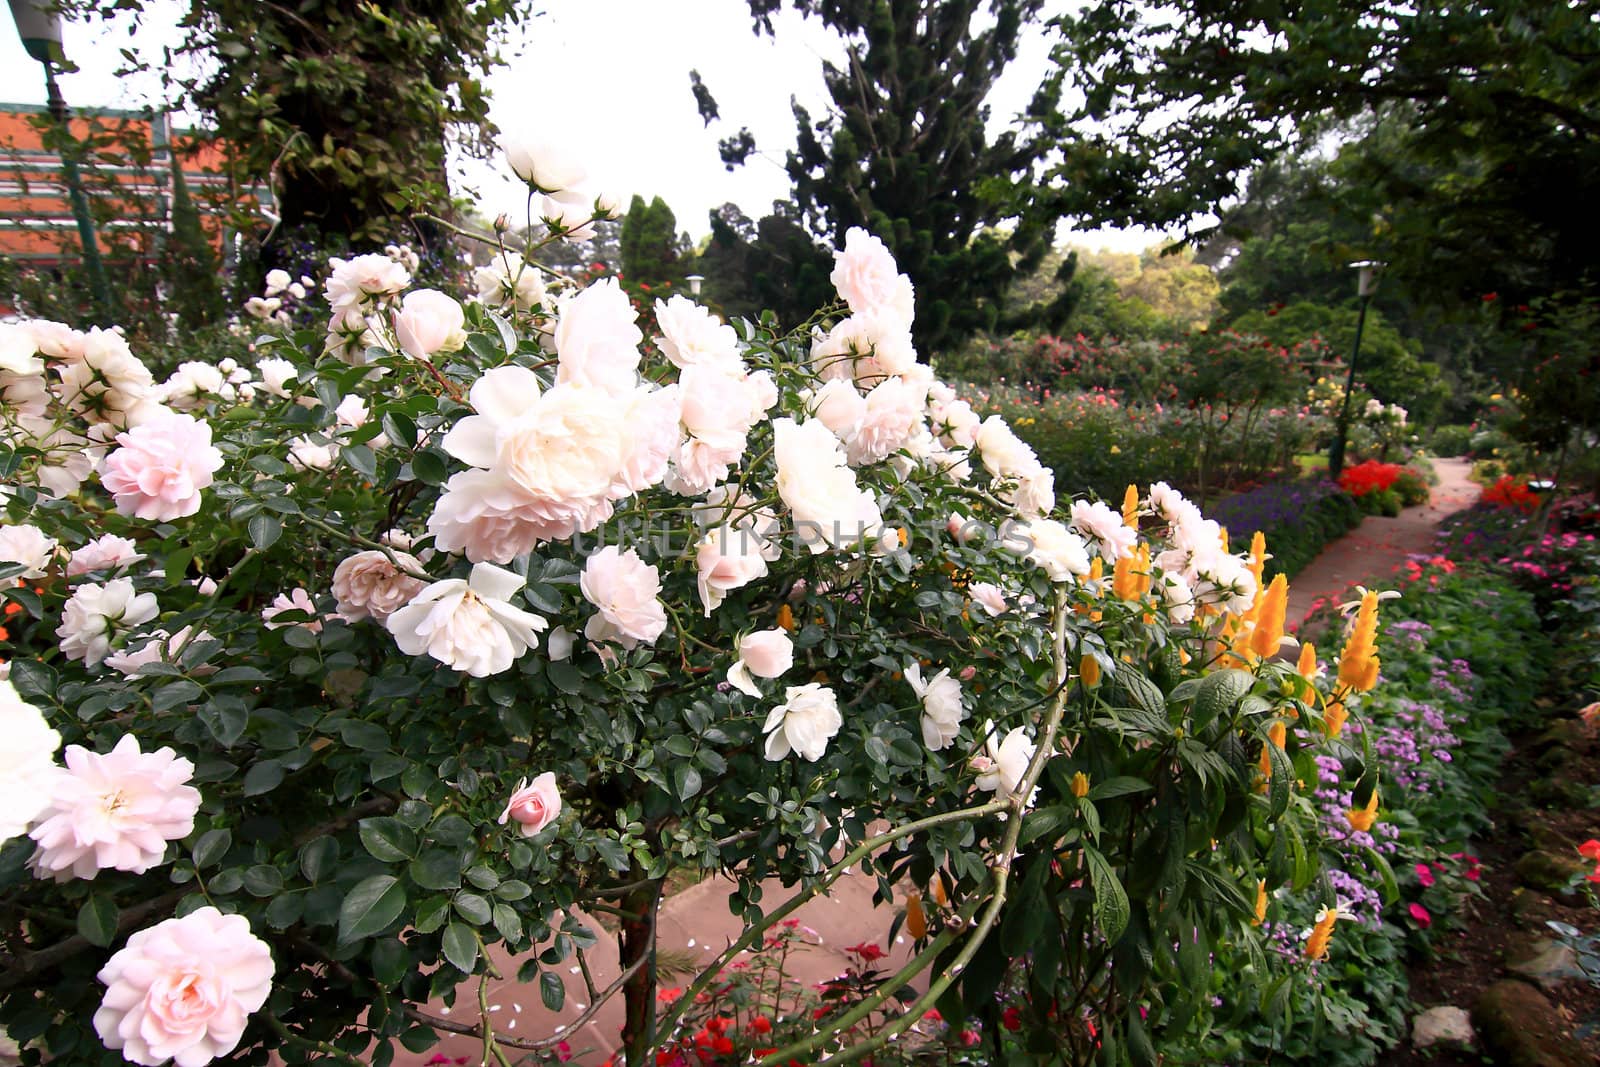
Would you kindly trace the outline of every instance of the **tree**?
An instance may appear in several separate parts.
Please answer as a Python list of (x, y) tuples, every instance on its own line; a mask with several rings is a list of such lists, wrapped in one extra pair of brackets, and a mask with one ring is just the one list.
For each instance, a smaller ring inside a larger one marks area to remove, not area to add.
[[(1055, 108), (1055, 80), (1048, 81), (1034, 98), (1020, 127), (989, 141), (987, 96), (1016, 51), (1021, 32), (1035, 21), (1042, 0), (959, 0), (943, 3), (915, 0), (790, 0), (795, 11), (819, 19), (846, 40), (845, 61), (823, 67), (832, 107), (816, 120), (797, 104), (798, 147), (787, 157), (798, 217), (810, 232), (838, 247), (851, 227), (861, 227), (884, 239), (920, 295), (915, 340), (930, 353), (977, 331), (1009, 328), (1002, 320), (1006, 290), (1013, 278), (1032, 269), (1047, 250), (1054, 214), (1034, 183), (1034, 170), (1050, 147), (1050, 139), (1037, 135), (1037, 120)], [(749, 0), (758, 33), (774, 33), (772, 17), (784, 0)], [(991, 21), (978, 15), (986, 5)], [(987, 26), (973, 33), (975, 20)]]
[(784, 204), (775, 204), (773, 213), (754, 223), (731, 203), (710, 214), (711, 238), (696, 264), (703, 277), (706, 299), (729, 317), (756, 318), (769, 309), (783, 327), (793, 328), (809, 320), (815, 309), (835, 299), (830, 280), (832, 256), (812, 239)]
[(1496, 291), (1514, 296), (1594, 285), (1593, 248), (1600, 235), (1600, 222), (1589, 208), (1600, 189), (1600, 84), (1592, 76), (1600, 31), (1587, 6), (1507, 0), (1427, 1), (1399, 7), (1376, 0), (1312, 0), (1287, 6), (1232, 0), (1159, 0), (1151, 5), (1099, 0), (1060, 22), (1067, 42), (1056, 53), (1063, 72), (1084, 93), (1084, 104), (1055, 128), (1065, 141), (1065, 161), (1053, 172), (1076, 214), (1095, 223), (1181, 226), (1192, 237), (1215, 231), (1204, 217), (1238, 195), (1240, 176), (1259, 164), (1316, 143), (1353, 120), (1364, 124), (1343, 135), (1383, 147), (1351, 158), (1347, 189), (1377, 222), (1380, 252), (1413, 291), (1445, 304)]
[(653, 286), (666, 282), (681, 284), (687, 272), (684, 268), (685, 256), (689, 252), (687, 239), (679, 239), (674, 213), (659, 196), (648, 203), (635, 194), (622, 224), (620, 239), (621, 270), (624, 278), (631, 283)]
[[(264, 4), (249, 0), (194, 0), (179, 25), (189, 34), (174, 56), (163, 57), (163, 78), (204, 114), (220, 140), (230, 147), (229, 172), (243, 202), (256, 189), (270, 190), (281, 233), (309, 225), (326, 234), (344, 235), (361, 245), (379, 244), (407, 230), (416, 212), (443, 213), (451, 206), (444, 164), (447, 137), (479, 154), (489, 149), (488, 102), (480, 78), (501, 61), (494, 45), (498, 28), (525, 15), (527, 0), (399, 0), (381, 5), (355, 0), (313, 0), (295, 5)], [(137, 18), (145, 13), (145, 0), (71, 0), (67, 6), (78, 14), (110, 17), (132, 8)]]

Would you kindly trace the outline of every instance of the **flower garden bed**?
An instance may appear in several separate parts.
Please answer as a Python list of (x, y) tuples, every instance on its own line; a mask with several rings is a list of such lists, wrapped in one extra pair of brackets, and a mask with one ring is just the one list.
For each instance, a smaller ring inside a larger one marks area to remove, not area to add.
[(1355, 500), (1335, 483), (1322, 479), (1270, 483), (1220, 500), (1211, 510), (1211, 515), (1244, 544), (1256, 532), (1262, 533), (1271, 547), (1272, 558), (1267, 562), (1266, 576), (1284, 574), (1292, 578), (1321, 553), (1323, 548), (1360, 525), (1364, 515)]

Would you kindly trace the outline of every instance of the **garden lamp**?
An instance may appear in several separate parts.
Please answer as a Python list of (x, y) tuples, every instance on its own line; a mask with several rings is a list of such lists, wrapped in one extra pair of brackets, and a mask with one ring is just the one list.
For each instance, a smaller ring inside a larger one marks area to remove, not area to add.
[(111, 298), (87, 201), (75, 162), (69, 111), (55, 79), (55, 68), (67, 66), (62, 40), (62, 27), (58, 4), (51, 0), (10, 0), (11, 12), (21, 40), (28, 54), (44, 66), (47, 94), (47, 109), (61, 138), (61, 166), (71, 208), (78, 229), (84, 265), (98, 313), (109, 318), (112, 313)]
[(1367, 309), (1375, 292), (1379, 273), (1386, 263), (1374, 260), (1351, 262), (1350, 267), (1358, 271), (1358, 295), (1360, 302), (1355, 335), (1335, 438), (1329, 454), (1328, 477), (1337, 481), (1343, 470), (1349, 419), (1349, 412)]
[(701, 295), (702, 285), (705, 277), (697, 274), (687, 275), (686, 280), (689, 286), (691, 296), (697, 298)]

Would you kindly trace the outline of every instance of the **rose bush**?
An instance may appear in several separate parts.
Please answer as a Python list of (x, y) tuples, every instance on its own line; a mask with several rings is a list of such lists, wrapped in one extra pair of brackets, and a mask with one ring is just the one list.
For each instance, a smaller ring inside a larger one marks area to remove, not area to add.
[[(10, 673), (0, 765), (46, 781), (47, 799), (0, 847), (0, 1020), (31, 1062), (117, 1049), (135, 1062), (318, 1061), (386, 1064), (448, 1029), (481, 1035), (487, 1050), (554, 1050), (560, 1036), (518, 1037), (422, 1010), (492, 968), (485, 948), (503, 944), (554, 1009), (564, 1000), (561, 970), (595, 943), (581, 913), (596, 903), (621, 913), (622, 978), (587, 999), (627, 998), (626, 1057), (638, 1063), (739, 952), (849, 870), (867, 870), (904, 909), (916, 964), (774, 1050), (770, 1059), (868, 1056), (937, 1006), (953, 1024), (994, 1014), (1002, 979), (1031, 991), (1030, 1025), (1074, 1062), (1148, 1058), (1150, 1006), (1169, 1027), (1193, 1017), (1191, 973), (1215, 942), (1255, 946), (1259, 886), (1332, 907), (1309, 796), (1316, 753), (1332, 753), (1373, 796), (1375, 769), (1337, 728), (1375, 676), (1372, 621), (1358, 630), (1329, 699), (1309, 684), (1318, 664), (1278, 662), (1284, 597), (1261, 583), (1263, 554), (1230, 553), (1218, 526), (1164, 483), (1130, 492), (1122, 508), (1057, 504), (1051, 475), (1000, 418), (983, 420), (916, 360), (909, 341), (915, 294), (880, 242), (852, 233), (835, 276), (851, 316), (808, 335), (716, 322), (703, 308), (661, 306), (662, 337), (646, 340), (615, 285), (523, 284), (539, 249), (501, 250), (459, 325), (438, 296), (415, 300), (405, 263), (376, 253), (333, 264), (326, 327), (264, 334), (219, 377), (183, 376), (184, 415), (116, 335), (36, 322), (8, 328), (32, 357), (7, 363), (1, 462), (11, 481), (0, 538)], [(652, 967), (655, 912), (668, 874), (682, 867), (730, 872), (747, 931), (657, 1014)], [(578, 171), (531, 146), (514, 163), (560, 236), (579, 231), (605, 204), (565, 187)], [(903, 1017), (878, 1010), (928, 967), (934, 975)], [(201, 959), (191, 929), (214, 923), (220, 954)], [(781, 905), (761, 899), (767, 876), (798, 887)]]

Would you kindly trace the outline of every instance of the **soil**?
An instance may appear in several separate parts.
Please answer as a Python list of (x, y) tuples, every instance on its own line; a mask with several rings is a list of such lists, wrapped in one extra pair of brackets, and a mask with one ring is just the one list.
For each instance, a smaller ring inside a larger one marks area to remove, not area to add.
[[(1600, 914), (1581, 893), (1544, 893), (1522, 886), (1514, 870), (1517, 860), (1534, 848), (1530, 830), (1551, 850), (1568, 849), (1573, 857), (1579, 844), (1600, 836), (1600, 811), (1586, 807), (1542, 807), (1528, 799), (1538, 783), (1553, 776), (1541, 767), (1540, 753), (1545, 747), (1537, 734), (1513, 738), (1514, 749), (1498, 791), (1506, 806), (1497, 816), (1492, 836), (1478, 844), (1485, 898), (1466, 909), (1464, 930), (1458, 931), (1434, 959), (1415, 962), (1409, 969), (1413, 1015), (1434, 1006), (1451, 1005), (1471, 1010), (1482, 992), (1498, 980), (1516, 976), (1505, 966), (1535, 936), (1549, 936), (1546, 919), (1564, 922), (1587, 934), (1595, 932)], [(1600, 1064), (1600, 986), (1581, 978), (1568, 978), (1544, 990), (1589, 1058), (1586, 1062)], [(1482, 1052), (1437, 1048), (1416, 1050), (1408, 1042), (1378, 1058), (1379, 1067), (1481, 1067), (1496, 1060)], [(1556, 776), (1574, 783), (1600, 783), (1600, 754), (1569, 752)], [(1521, 899), (1530, 894), (1544, 898), (1538, 905)], [(1525, 918), (1519, 919), (1515, 907), (1520, 902)]]

